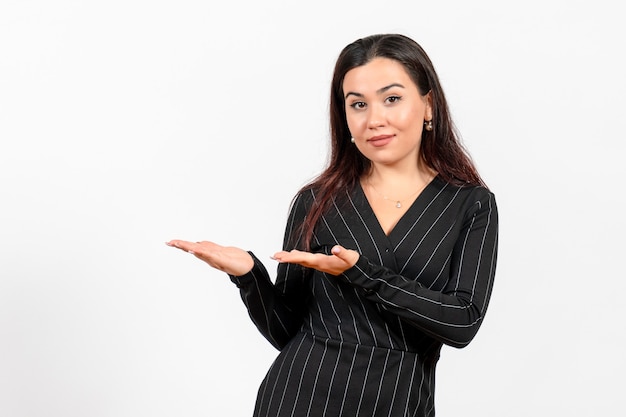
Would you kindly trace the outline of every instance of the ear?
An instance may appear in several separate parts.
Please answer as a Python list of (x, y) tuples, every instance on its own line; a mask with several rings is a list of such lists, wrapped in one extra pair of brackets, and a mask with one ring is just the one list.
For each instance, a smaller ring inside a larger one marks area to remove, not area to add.
[(433, 100), (432, 99), (432, 90), (430, 90), (427, 94), (423, 96), (426, 105), (424, 119), (428, 121), (433, 119), (433, 115), (432, 104)]

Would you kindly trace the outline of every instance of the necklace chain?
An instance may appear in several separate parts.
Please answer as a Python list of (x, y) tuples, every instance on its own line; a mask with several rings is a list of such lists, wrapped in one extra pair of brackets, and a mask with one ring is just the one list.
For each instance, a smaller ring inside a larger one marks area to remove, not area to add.
[(402, 201), (407, 199), (420, 192), (419, 191), (424, 188), (422, 187), (419, 188), (410, 195), (400, 200), (396, 199), (389, 198), (387, 195), (381, 193), (373, 186), (371, 182), (367, 178), (367, 184), (371, 187), (373, 191), (379, 195), (385, 200), (392, 201), (395, 205), (397, 209), (402, 208)]

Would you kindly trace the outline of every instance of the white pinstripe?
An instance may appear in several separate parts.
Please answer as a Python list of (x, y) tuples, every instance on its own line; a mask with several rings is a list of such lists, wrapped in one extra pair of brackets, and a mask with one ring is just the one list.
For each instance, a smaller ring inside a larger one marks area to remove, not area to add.
[(323, 364), (328, 348), (328, 342), (329, 338), (324, 341), (324, 350), (320, 361), (320, 365), (317, 370), (316, 375), (315, 381), (313, 387), (313, 394), (309, 402), (309, 406), (307, 410), (307, 417), (310, 416), (310, 413), (313, 402), (313, 398), (315, 397), (315, 393), (317, 388), (317, 384), (319, 379), (320, 372), (322, 368), (321, 364)]
[(328, 394), (326, 396), (326, 401), (323, 415), (326, 415), (326, 411), (328, 406), (328, 402), (331, 396), (330, 394), (336, 374), (340, 359), (343, 345), (343, 343), (339, 343), (339, 351), (337, 355), (337, 357), (330, 382), (328, 390)]
[[(375, 416), (376, 410), (380, 399), (380, 395), (383, 384), (383, 382), (384, 378), (381, 378), (379, 382), (379, 386), (378, 387), (376, 401), (372, 411), (372, 416)], [(389, 356), (389, 350), (387, 350), (385, 360), (383, 367), (383, 374), (384, 376), (386, 370)]]
[[(289, 385), (289, 381), (291, 378), (292, 371), (294, 366), (295, 360), (296, 359), (301, 346), (305, 339), (301, 339), (301, 340), (296, 351), (293, 356), (289, 369), (288, 374), (285, 381), (285, 386)], [(282, 395), (278, 410), (277, 409), (277, 414), (280, 414), (280, 411), (282, 407), (285, 395), (287, 391), (288, 390), (283, 390), (283, 395)]]
[[(291, 415), (293, 417), (295, 412), (296, 412), (296, 408), (302, 387), (303, 380), (304, 376), (304, 371), (302, 374), (301, 372), (300, 380), (298, 386), (298, 391), (296, 395), (296, 397), (293, 404)], [(310, 348), (307, 355), (303, 368), (306, 369), (310, 358), (311, 354), (313, 351), (315, 345), (311, 344)]]
[(364, 379), (364, 384), (362, 388), (358, 407), (357, 406), (356, 416), (361, 416), (360, 411), (360, 410), (365, 392), (367, 377), (368, 379), (370, 369), (371, 369), (372, 360), (375, 348), (371, 346), (371, 350), (367, 368)]
[(402, 369), (402, 364), (404, 360), (405, 355), (405, 351), (401, 351), (400, 365), (398, 366), (397, 370), (397, 374), (393, 392), (392, 399), (389, 409), (388, 417), (392, 417), (393, 406), (397, 396), (398, 385), (400, 380), (400, 373), (403, 368)]

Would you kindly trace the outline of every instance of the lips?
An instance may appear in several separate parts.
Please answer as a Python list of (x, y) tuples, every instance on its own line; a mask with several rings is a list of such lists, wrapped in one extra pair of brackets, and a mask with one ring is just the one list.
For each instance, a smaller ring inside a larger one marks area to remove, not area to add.
[(387, 145), (394, 137), (394, 135), (380, 135), (371, 138), (367, 140), (368, 143), (376, 147), (381, 147)]

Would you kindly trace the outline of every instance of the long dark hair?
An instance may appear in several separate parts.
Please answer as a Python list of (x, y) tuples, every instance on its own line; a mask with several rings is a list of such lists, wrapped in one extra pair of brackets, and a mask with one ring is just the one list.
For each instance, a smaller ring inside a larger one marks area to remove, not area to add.
[(452, 121), (446, 99), (433, 65), (426, 53), (419, 44), (404, 35), (396, 34), (379, 34), (359, 39), (345, 47), (341, 52), (335, 65), (331, 87), (330, 114), (331, 151), (328, 165), (320, 175), (300, 191), (313, 190), (316, 194), (316, 198), (302, 226), (303, 244), (308, 247), (316, 224), (338, 194), (353, 188), (359, 180), (371, 168), (371, 162), (361, 154), (351, 142), (351, 135), (347, 123), (343, 90), (343, 83), (346, 73), (352, 69), (366, 64), (375, 58), (385, 58), (392, 59), (402, 64), (422, 95), (431, 92), (433, 117), (433, 127), (431, 131), (423, 130), (420, 149), (420, 156), (427, 166), (435, 170), (444, 181), (457, 185), (485, 185), (466, 150), (461, 143), (458, 133)]

